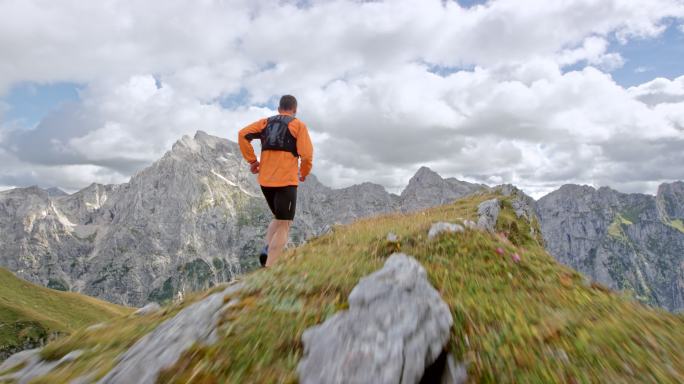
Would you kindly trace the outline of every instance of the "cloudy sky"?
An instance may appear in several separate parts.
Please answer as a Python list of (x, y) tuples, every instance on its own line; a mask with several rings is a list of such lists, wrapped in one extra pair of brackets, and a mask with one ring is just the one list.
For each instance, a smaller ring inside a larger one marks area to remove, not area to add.
[(299, 97), (299, 117), (308, 124), (315, 146), (314, 172), (326, 184), (338, 187), (364, 181), (378, 182), (391, 191), (399, 191), (422, 164), (446, 176), (492, 184), (511, 182), (537, 197), (565, 183), (608, 185), (622, 191), (654, 193), (659, 182), (684, 179), (684, 0), (408, 0), (370, 1), (160, 0), (156, 1), (0, 0), (0, 188), (31, 185), (58, 186), (71, 192), (92, 183), (120, 183), (161, 156), (180, 136), (200, 130), (235, 140), (238, 128), (272, 113), (279, 96), (288, 92)]

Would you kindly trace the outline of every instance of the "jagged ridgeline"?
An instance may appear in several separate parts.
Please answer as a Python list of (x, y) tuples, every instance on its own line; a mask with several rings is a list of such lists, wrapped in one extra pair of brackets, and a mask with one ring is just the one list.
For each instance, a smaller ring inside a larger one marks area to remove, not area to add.
[[(126, 305), (141, 306), (150, 301), (167, 302), (193, 291), (202, 290), (257, 267), (255, 254), (259, 248), (270, 216), (254, 177), (247, 171), (236, 143), (199, 132), (193, 137), (183, 137), (162, 158), (121, 185), (92, 185), (69, 196), (59, 189), (21, 188), (0, 193), (0, 264), (26, 279), (55, 289), (76, 291)], [(535, 202), (528, 198), (528, 204), (535, 207), (547, 249), (554, 257), (608, 287), (629, 292), (640, 301), (676, 312), (684, 307), (684, 183), (661, 184), (656, 197), (640, 194), (623, 194), (610, 189), (567, 185)], [(448, 203), (479, 190), (488, 190), (487, 186), (442, 177), (424, 166), (411, 179), (401, 195), (390, 194), (379, 184), (365, 183), (341, 189), (328, 188), (311, 176), (299, 188), (298, 211), (291, 239), (295, 245), (329, 230), (336, 224), (344, 224), (363, 217), (392, 212), (409, 212)]]
[[(613, 382), (630, 383), (684, 383), (684, 317), (643, 305), (632, 298), (588, 281), (580, 274), (558, 262), (544, 250), (538, 224), (526, 199), (513, 189), (503, 189), (498, 192), (483, 192), (442, 207), (411, 214), (392, 214), (340, 226), (302, 246), (288, 250), (276, 267), (249, 273), (227, 286), (223, 285), (143, 316), (120, 318), (51, 343), (41, 350), (10, 358), (0, 369), (15, 379), (31, 377), (41, 383), (92, 382), (110, 383), (147, 382), (170, 383), (315, 382), (317, 372), (343, 375), (340, 382), (368, 366), (368, 377), (385, 377), (384, 382), (431, 382), (445, 376), (452, 382), (522, 383)], [(362, 346), (356, 350), (345, 349), (346, 344)]]
[(58, 289), (76, 291), (122, 304), (140, 306), (149, 301), (164, 301), (175, 299), (179, 292), (205, 289), (220, 281), (227, 281), (245, 269), (240, 257), (252, 251), (258, 233), (268, 220), (256, 186), (241, 165), (237, 148), (226, 140), (199, 133), (195, 138), (183, 137), (157, 162), (132, 177), (129, 183), (118, 185), (92, 185), (72, 195), (51, 197), (47, 192), (35, 187), (11, 190), (0, 194), (0, 239), (1, 263), (25, 279)]
[[(260, 247), (267, 225), (272, 216), (267, 207), (255, 178), (246, 167), (236, 143), (199, 132), (193, 137), (184, 136), (160, 160), (133, 176), (129, 182), (121, 185), (92, 185), (71, 195), (32, 187), (0, 192), (0, 264), (27, 280), (57, 289), (76, 291), (124, 305), (141, 306), (150, 301), (164, 302), (178, 298), (179, 294), (206, 289), (256, 267), (259, 261), (254, 257)], [(426, 168), (421, 168), (401, 196), (390, 194), (380, 185), (369, 183), (333, 190), (321, 184), (312, 176), (300, 187), (297, 214), (291, 239), (295, 245), (328, 230), (334, 225), (379, 213), (413, 210), (446, 203), (480, 189), (481, 185), (443, 178)]]
[(72, 332), (80, 328), (127, 314), (133, 310), (80, 294), (61, 292), (32, 284), (16, 277), (4, 268), (0, 268), (0, 362), (13, 353), (26, 349), (41, 346), (49, 340)]

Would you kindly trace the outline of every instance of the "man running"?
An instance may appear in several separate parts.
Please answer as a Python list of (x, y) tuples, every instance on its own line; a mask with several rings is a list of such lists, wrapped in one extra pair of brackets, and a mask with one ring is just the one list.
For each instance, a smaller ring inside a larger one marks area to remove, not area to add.
[[(257, 121), (240, 130), (238, 137), (239, 146), (243, 156), (250, 165), (251, 172), (259, 175), (258, 180), (269, 207), (275, 217), (269, 225), (265, 241), (266, 245), (260, 256), (261, 266), (271, 266), (276, 262), (288, 241), (289, 231), (295, 212), (298, 181), (304, 182), (312, 168), (313, 148), (306, 125), (295, 117), (297, 110), (297, 101), (294, 96), (286, 95), (281, 97), (278, 110), (278, 115)], [(258, 138), (261, 142), (261, 162), (256, 157), (250, 141)]]

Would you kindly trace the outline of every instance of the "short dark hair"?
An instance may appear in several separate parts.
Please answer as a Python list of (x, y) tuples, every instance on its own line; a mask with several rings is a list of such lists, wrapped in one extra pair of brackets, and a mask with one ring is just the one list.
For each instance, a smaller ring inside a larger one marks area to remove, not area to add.
[(295, 97), (291, 95), (285, 95), (280, 98), (279, 107), (280, 109), (285, 110), (292, 111), (296, 109), (297, 107), (297, 101)]

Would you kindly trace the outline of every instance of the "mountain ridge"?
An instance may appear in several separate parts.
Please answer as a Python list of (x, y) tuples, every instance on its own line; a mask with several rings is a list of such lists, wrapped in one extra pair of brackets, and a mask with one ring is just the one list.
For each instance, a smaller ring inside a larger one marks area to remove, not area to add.
[[(562, 265), (543, 249), (536, 219), (525, 214), (532, 209), (526, 197), (508, 186), (477, 193), (447, 205), (413, 213), (395, 213), (356, 221), (285, 252), (281, 263), (246, 274), (235, 281), (141, 316), (116, 319), (48, 344), (44, 349), (13, 356), (0, 366), (0, 379), (61, 383), (81, 382), (85, 383), (288, 382), (354, 381), (349, 377), (411, 377), (390, 382), (418, 382), (422, 378), (452, 377), (452, 382), (641, 382), (678, 383), (684, 379), (684, 352), (680, 347), (684, 340), (684, 317), (646, 306), (585, 279), (582, 275)], [(436, 356), (444, 356), (444, 365), (431, 364)], [(430, 290), (435, 301), (424, 295), (410, 296)], [(430, 236), (436, 226), (449, 230)], [(433, 286), (420, 288), (417, 279)], [(367, 321), (355, 321), (362, 311)]]
[(626, 194), (607, 187), (595, 188), (588, 186), (565, 185), (537, 201), (537, 210), (548, 251), (563, 263), (614, 289), (630, 291), (642, 301), (675, 311), (684, 309), (684, 226), (681, 227), (684, 183), (678, 182), (660, 184), (658, 195), (636, 194)]
[[(53, 197), (38, 187), (21, 188), (0, 192), (0, 265), (6, 266), (23, 278), (45, 285), (51, 280), (59, 280), (65, 288), (118, 303), (139, 306), (151, 300), (160, 301), (175, 299), (185, 292), (207, 288), (221, 281), (227, 281), (258, 264), (254, 256), (271, 216), (256, 181), (245, 165), (236, 143), (198, 131), (193, 137), (183, 136), (159, 160), (132, 176), (128, 183), (105, 185), (95, 183), (70, 195)], [(292, 234), (293, 244), (299, 244), (338, 225), (371, 215), (421, 208), (425, 202), (389, 193), (379, 184), (366, 183), (335, 189), (324, 186), (313, 176), (299, 188), (298, 212)], [(432, 183), (435, 205), (443, 202), (446, 197), (455, 198), (477, 190), (480, 186), (452, 181), (440, 185)]]
[[(54, 280), (63, 288), (130, 305), (140, 306), (149, 301), (164, 301), (177, 299), (187, 292), (206, 288), (257, 267), (254, 255), (259, 248), (270, 216), (255, 179), (245, 165), (236, 143), (198, 131), (194, 136), (183, 136), (160, 159), (134, 175), (127, 183), (107, 185), (94, 183), (70, 195), (53, 197), (45, 190), (36, 187), (18, 188), (0, 193), (0, 263), (24, 278), (45, 285)], [(651, 253), (648, 272), (638, 263), (621, 261), (618, 252), (627, 253), (618, 242), (630, 237), (620, 237), (620, 223), (615, 223), (614, 202), (620, 199), (643, 200), (649, 207), (650, 223), (657, 217), (667, 228), (653, 223), (663, 238), (650, 240), (659, 244), (674, 242), (676, 250), (683, 239), (669, 228), (683, 230), (684, 182), (662, 183), (658, 195), (622, 194), (607, 187), (598, 188), (568, 184), (534, 202), (534, 214), (538, 216), (548, 251), (562, 262), (613, 288), (632, 290), (644, 301), (678, 311), (683, 305), (680, 299), (662, 299), (660, 292), (684, 292), (684, 286), (679, 275), (666, 272), (667, 267), (679, 272), (677, 251), (666, 251), (669, 262), (659, 267), (656, 256), (647, 249), (657, 247), (638, 241), (640, 253)], [(370, 216), (395, 212), (411, 212), (451, 202), (479, 190), (489, 190), (488, 186), (442, 177), (427, 167), (420, 167), (399, 195), (388, 192), (382, 185), (368, 182), (337, 189), (325, 186), (313, 175), (299, 187), (298, 210), (291, 236), (292, 244), (300, 244), (312, 237), (325, 233), (335, 226)], [(607, 212), (600, 221), (588, 216), (596, 224), (595, 237), (585, 248), (567, 247), (565, 243), (581, 244), (588, 223), (577, 221), (578, 231), (571, 233), (565, 223), (580, 213), (570, 201), (590, 199), (592, 195), (601, 196), (592, 206), (598, 211)], [(611, 260), (602, 259), (594, 266), (590, 252), (602, 241), (613, 248)], [(543, 203), (567, 194), (567, 198), (555, 200), (563, 210)], [(662, 290), (665, 284), (671, 284), (670, 290)], [(638, 280), (652, 281), (645, 285)]]

